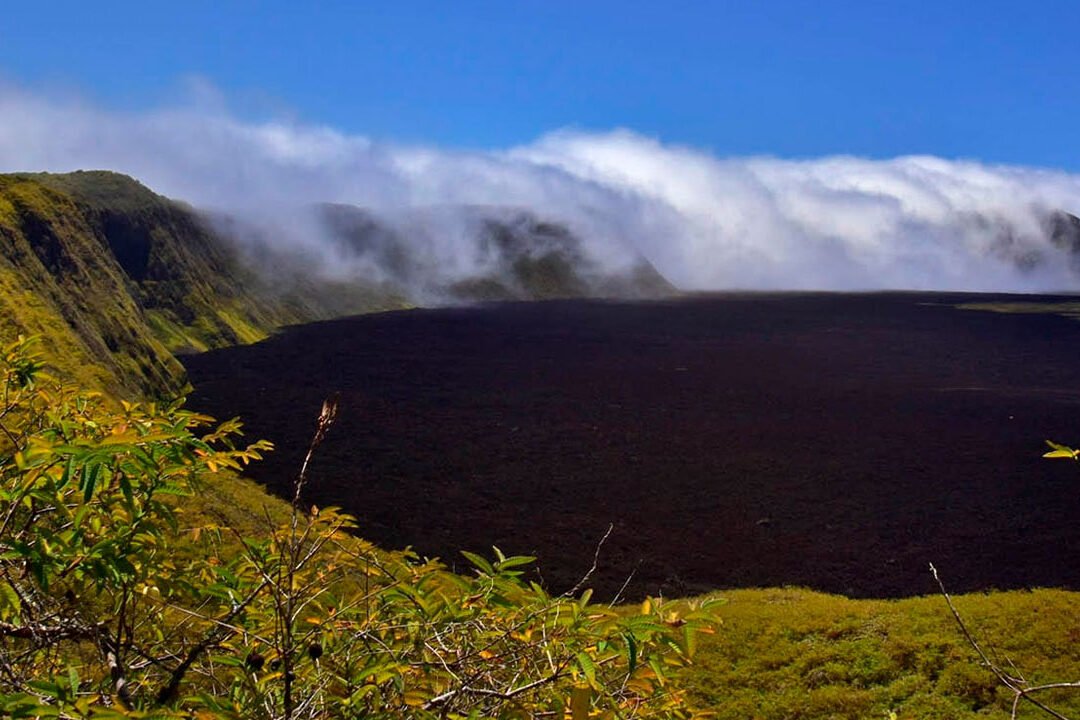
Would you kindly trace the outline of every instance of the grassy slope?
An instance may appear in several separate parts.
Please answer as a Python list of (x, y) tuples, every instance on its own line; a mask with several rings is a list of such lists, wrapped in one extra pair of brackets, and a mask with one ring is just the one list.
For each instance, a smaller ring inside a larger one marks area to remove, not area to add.
[(82, 384), (115, 392), (146, 392), (156, 388), (176, 389), (181, 385), (183, 369), (148, 328), (145, 314), (132, 295), (128, 281), (115, 259), (101, 248), (101, 238), (73, 198), (25, 177), (0, 176), (0, 333), (6, 339), (18, 333), (41, 335), (45, 348), (62, 372)]
[(231, 252), (190, 207), (159, 196), (127, 176), (104, 172), (79, 172), (61, 175), (40, 174), (32, 177), (44, 185), (69, 194), (99, 232), (135, 287), (137, 300), (145, 308), (156, 335), (173, 351), (197, 350), (257, 341), (281, 324), (308, 319), (289, 312), (273, 300), (255, 277), (245, 271)]
[[(724, 623), (717, 635), (702, 640), (695, 665), (683, 676), (693, 698), (716, 709), (719, 718), (887, 718), (892, 711), (901, 719), (1007, 717), (1012, 698), (978, 662), (974, 651), (965, 643), (942, 597), (928, 597), (889, 601), (854, 600), (796, 589), (732, 590), (719, 594), (728, 601), (718, 612)], [(959, 611), (987, 648), (993, 647), (1003, 663), (1011, 661), (1028, 680), (1037, 683), (1080, 679), (1080, 612), (1080, 594), (1054, 590), (1028, 592), (999, 592), (954, 598)], [(1080, 712), (1080, 692), (1072, 691), (1040, 697), (1074, 714)], [(1039, 717), (1032, 707), (1023, 711), (1019, 717)]]

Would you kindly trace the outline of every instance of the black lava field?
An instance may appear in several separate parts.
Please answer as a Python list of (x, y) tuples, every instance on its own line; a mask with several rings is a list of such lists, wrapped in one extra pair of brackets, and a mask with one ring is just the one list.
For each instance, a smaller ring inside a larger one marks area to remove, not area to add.
[(269, 438), (279, 447), (250, 474), (279, 494), (289, 493), (324, 396), (341, 392), (341, 416), (313, 461), (306, 500), (341, 507), (359, 518), (361, 534), (384, 547), (406, 547), (464, 569), (459, 549), (537, 555), (540, 576), (552, 590), (565, 590), (590, 569), (600, 538), (613, 525), (589, 584), (602, 596), (682, 595), (727, 587), (797, 585), (855, 596), (905, 596), (934, 592), (928, 562), (937, 565), (952, 590), (1053, 586), (1080, 588), (1080, 465), (1041, 458), (1047, 439), (1080, 444), (1080, 322), (1049, 314), (1008, 314), (956, 309), (957, 302), (1034, 301), (1030, 298), (918, 293), (872, 294), (726, 294), (647, 303), (558, 301), (374, 314), (290, 328), (263, 343), (185, 357), (193, 386), (192, 407), (220, 417), (242, 416), (249, 438)]

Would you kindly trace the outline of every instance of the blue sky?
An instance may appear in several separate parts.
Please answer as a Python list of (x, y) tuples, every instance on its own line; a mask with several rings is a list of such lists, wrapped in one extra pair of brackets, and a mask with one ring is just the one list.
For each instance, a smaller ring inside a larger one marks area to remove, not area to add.
[(1080, 170), (1080, 90), (1075, 79), (1080, 66), (1080, 3), (1070, 2), (727, 2), (321, 2), (20, 2), (5, 8), (0, 33), (0, 77), (32, 91), (80, 93), (112, 108), (137, 109), (174, 101), (183, 91), (185, 78), (199, 77), (220, 89), (236, 111), (254, 116), (283, 114), (380, 139), (454, 147), (489, 148), (522, 144), (559, 127), (601, 131), (622, 126), (667, 142), (688, 144), (721, 155), (773, 154), (782, 157), (810, 157), (840, 153), (882, 158), (914, 153)]

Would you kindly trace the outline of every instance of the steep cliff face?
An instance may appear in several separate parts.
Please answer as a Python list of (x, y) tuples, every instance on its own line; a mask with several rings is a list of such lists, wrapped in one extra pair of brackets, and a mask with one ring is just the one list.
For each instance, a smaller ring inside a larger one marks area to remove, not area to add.
[(192, 351), (256, 341), (280, 324), (306, 319), (288, 311), (254, 273), (244, 267), (231, 247), (191, 207), (159, 196), (127, 176), (104, 172), (78, 172), (69, 174), (34, 176), (40, 183), (71, 196), (88, 224), (122, 269), (157, 336), (174, 352)]
[(172, 353), (257, 341), (281, 324), (310, 319), (275, 296), (261, 279), (241, 265), (230, 245), (215, 234), (192, 208), (157, 195), (127, 176), (104, 172), (78, 172), (64, 175), (24, 174), (0, 176), (0, 335), (40, 334), (46, 351), (61, 372), (90, 385), (125, 394), (172, 394), (184, 385), (184, 372)]
[(71, 195), (29, 176), (4, 176), (0, 178), (0, 333), (6, 339), (18, 334), (40, 334), (45, 352), (60, 372), (88, 385), (126, 394), (150, 391), (176, 391), (183, 383), (183, 369), (151, 329), (148, 315), (138, 300), (139, 291), (111, 251), (100, 226)]

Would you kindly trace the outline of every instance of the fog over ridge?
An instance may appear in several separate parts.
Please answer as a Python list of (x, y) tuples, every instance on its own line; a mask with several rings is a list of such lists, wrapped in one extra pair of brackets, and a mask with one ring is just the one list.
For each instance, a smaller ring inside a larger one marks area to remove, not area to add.
[[(601, 267), (627, 267), (639, 253), (682, 289), (927, 289), (1011, 291), (1080, 291), (1080, 236), (1062, 236), (1054, 212), (1080, 213), (1080, 176), (1061, 171), (917, 156), (880, 160), (841, 156), (794, 160), (765, 157), (719, 157), (697, 149), (660, 142), (625, 129), (602, 132), (558, 130), (523, 146), (493, 151), (468, 151), (382, 142), (317, 125), (288, 121), (248, 121), (214, 103), (186, 102), (138, 112), (113, 110), (92, 102), (0, 86), (0, 172), (108, 169), (130, 174), (157, 192), (245, 220), (281, 245), (324, 257), (327, 269), (341, 266), (322, 230), (299, 210), (315, 203), (355, 204), (383, 218), (430, 260), (426, 266), (449, 277), (466, 277), (487, 262), (474, 233), (478, 208), (522, 208), (541, 220), (563, 223), (583, 241), (583, 251)], [(379, 272), (379, 268), (357, 267), (356, 272)]]

